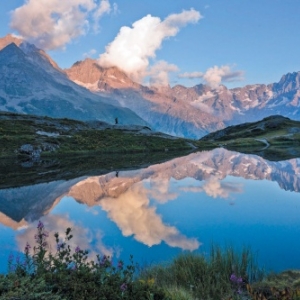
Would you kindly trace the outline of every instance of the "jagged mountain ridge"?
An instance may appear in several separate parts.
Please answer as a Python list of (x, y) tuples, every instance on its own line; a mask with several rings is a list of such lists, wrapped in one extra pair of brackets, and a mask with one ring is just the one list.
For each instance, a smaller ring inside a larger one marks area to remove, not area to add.
[(94, 59), (88, 59), (76, 63), (69, 69), (65, 70), (70, 79), (83, 86), (106, 97), (110, 97), (113, 102), (129, 108), (135, 112), (150, 124), (151, 128), (173, 135), (195, 138), (203, 135), (214, 130), (224, 128), (224, 123), (217, 117), (210, 114), (205, 111), (196, 109), (192, 106), (186, 100), (176, 96), (176, 91), (168, 87), (163, 87), (157, 88), (144, 86), (133, 81), (123, 72), (115, 67), (106, 69), (99, 66)]
[[(11, 35), (0, 39), (0, 48), (7, 47), (0, 51), (0, 110), (12, 111), (57, 117), (68, 117), (82, 120), (95, 119), (114, 123), (116, 116), (121, 124), (130, 124), (147, 125), (155, 130), (174, 135), (192, 138), (199, 138), (213, 131), (221, 129), (229, 125), (253, 121), (272, 115), (279, 114), (296, 120), (300, 119), (299, 101), (300, 97), (300, 71), (284, 75), (278, 83), (250, 85), (240, 88), (228, 89), (224, 86), (214, 89), (202, 84), (191, 87), (185, 87), (181, 85), (157, 87), (147, 87), (133, 81), (123, 72), (116, 67), (105, 69), (100, 67), (95, 60), (89, 59), (75, 63), (70, 69), (63, 70), (43, 51)], [(16, 54), (16, 49), (12, 50), (11, 42), (16, 43), (23, 54)], [(78, 84), (90, 90), (92, 93), (81, 87)], [(73, 82), (67, 78), (66, 73)]]
[(45, 52), (26, 42), (18, 42), (18, 47), (14, 42), (9, 44), (9, 36), (0, 44), (5, 48), (0, 49), (0, 110), (18, 112), (27, 114), (42, 115), (53, 117), (70, 118), (82, 120), (99, 120), (114, 124), (116, 117), (121, 124), (149, 125), (130, 109), (110, 104), (110, 100), (95, 94), (69, 80), (67, 76)]
[(65, 70), (70, 79), (100, 94), (109, 96), (115, 99), (122, 105), (131, 109), (141, 116), (154, 128), (172, 134), (195, 138), (200, 137), (212, 131), (243, 122), (255, 121), (271, 115), (278, 114), (295, 119), (300, 119), (300, 72), (289, 73), (283, 76), (279, 82), (267, 85), (263, 84), (249, 85), (240, 88), (228, 89), (223, 85), (216, 89), (212, 89), (208, 86), (201, 84), (189, 88), (181, 85), (163, 87), (159, 88), (151, 87), (150, 88), (134, 82), (121, 71), (116, 68), (105, 69), (100, 67), (95, 60), (87, 59), (76, 63), (69, 69)]

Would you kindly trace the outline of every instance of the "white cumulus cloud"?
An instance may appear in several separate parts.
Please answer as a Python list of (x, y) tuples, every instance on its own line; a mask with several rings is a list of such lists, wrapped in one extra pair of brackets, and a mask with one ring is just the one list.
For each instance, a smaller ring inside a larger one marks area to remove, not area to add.
[(230, 66), (226, 65), (224, 65), (220, 67), (216, 66), (210, 68), (204, 73), (203, 78), (205, 82), (213, 88), (217, 88), (222, 82), (226, 82), (239, 81), (243, 79), (244, 72), (242, 71), (232, 71)]
[(175, 72), (179, 70), (177, 66), (173, 64), (169, 64), (165, 61), (160, 61), (156, 63), (156, 64), (149, 68), (149, 70), (146, 74), (150, 76), (150, 85), (153, 86), (165, 86), (169, 84), (169, 73), (171, 72)]
[(181, 27), (185, 26), (189, 23), (196, 23), (201, 19), (201, 14), (197, 11), (193, 9), (185, 10), (178, 14), (171, 14), (163, 21), (159, 18), (148, 15), (137, 21), (132, 24), (132, 27), (123, 26), (116, 37), (106, 48), (106, 52), (101, 55), (98, 62), (102, 67), (109, 67), (116, 66), (124, 71), (136, 81), (140, 81), (146, 75), (149, 64), (149, 60), (155, 57), (157, 49), (160, 49), (163, 40), (169, 37), (175, 36), (179, 31)]
[(208, 69), (203, 73), (204, 72), (186, 72), (178, 75), (179, 78), (183, 78), (192, 79), (201, 78), (204, 82), (210, 86), (215, 89), (219, 87), (221, 83), (226, 82), (240, 81), (244, 79), (243, 78), (244, 72), (240, 70), (234, 71), (232, 70), (231, 66), (227, 65), (226, 65), (219, 66), (215, 66)]
[(58, 0), (27, 0), (25, 4), (15, 9), (11, 14), (11, 28), (15, 30), (26, 40), (45, 50), (51, 50), (64, 47), (75, 38), (86, 33), (89, 29), (91, 24), (88, 20), (90, 16), (95, 29), (97, 28), (99, 19), (102, 15), (111, 11), (109, 0), (101, 0), (100, 2), (93, 0), (70, 0), (66, 1)]

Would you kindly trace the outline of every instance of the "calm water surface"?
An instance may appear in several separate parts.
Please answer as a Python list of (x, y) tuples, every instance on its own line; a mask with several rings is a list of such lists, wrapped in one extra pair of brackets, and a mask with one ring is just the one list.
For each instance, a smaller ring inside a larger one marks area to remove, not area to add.
[[(138, 170), (114, 172), (99, 176), (78, 178), (68, 181), (58, 181), (16, 188), (0, 190), (0, 272), (5, 272), (7, 268), (7, 259), (10, 253), (17, 254), (24, 249), (27, 241), (33, 245), (37, 221), (42, 220), (51, 236), (55, 231), (62, 234), (68, 226), (74, 230), (74, 237), (71, 241), (72, 246), (90, 250), (92, 255), (99, 253), (121, 258), (126, 260), (132, 253), (136, 262), (147, 264), (165, 261), (184, 251), (207, 252), (212, 242), (221, 245), (232, 245), (238, 249), (249, 245), (256, 254), (261, 265), (277, 271), (289, 268), (300, 268), (300, 195), (300, 159), (278, 162), (271, 162), (254, 155), (246, 155), (221, 149), (197, 153)], [(55, 249), (54, 240), (50, 240), (51, 246)]]

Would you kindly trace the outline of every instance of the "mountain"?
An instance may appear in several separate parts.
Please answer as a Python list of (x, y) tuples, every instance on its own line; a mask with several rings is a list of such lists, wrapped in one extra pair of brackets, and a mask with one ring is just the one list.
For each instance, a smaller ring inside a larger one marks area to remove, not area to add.
[(243, 122), (255, 121), (268, 116), (278, 114), (300, 120), (300, 72), (289, 73), (283, 76), (279, 82), (267, 85), (261, 84), (249, 85), (240, 88), (228, 89), (224, 86), (214, 89), (202, 84), (189, 88), (181, 85), (160, 87), (147, 87), (134, 82), (124, 73), (116, 68), (105, 69), (100, 67), (95, 60), (87, 59), (76, 63), (69, 69), (65, 70), (70, 79), (87, 88), (104, 96), (113, 98), (123, 106), (127, 107), (134, 111), (149, 123), (152, 128), (171, 134), (193, 138), (198, 138), (212, 131)]
[(130, 109), (111, 104), (111, 100), (107, 98), (95, 94), (69, 80), (67, 76), (47, 54), (33, 45), (18, 40), (10, 35), (5, 38), (0, 40), (0, 46), (5, 47), (0, 50), (0, 111), (8, 111), (38, 115), (46, 115), (51, 117), (70, 118), (81, 120), (98, 120), (113, 124), (118, 117), (118, 124), (133, 124), (147, 126), (148, 124)]
[[(162, 88), (147, 87), (132, 81), (127, 75), (116, 67), (108, 68), (103, 68), (98, 65), (95, 60), (87, 59), (86, 60), (77, 62), (69, 69), (65, 70), (66, 73), (71, 80), (103, 96), (110, 97), (114, 104), (119, 104), (123, 106), (128, 107), (149, 123), (152, 129), (164, 132), (173, 135), (194, 138), (204, 135), (214, 130), (224, 128), (225, 124), (217, 117), (204, 110), (197, 109), (188, 102), (185, 98), (178, 94), (180, 88), (160, 87)], [(192, 90), (190, 93), (195, 94)]]
[(154, 130), (173, 135), (197, 139), (213, 131), (219, 130), (231, 125), (258, 120), (271, 115), (281, 115), (300, 121), (300, 72), (289, 73), (283, 76), (278, 83), (249, 85), (240, 88), (228, 89), (224, 86), (213, 89), (206, 85), (200, 84), (193, 87), (175, 86), (145, 86), (134, 81), (121, 70), (115, 67), (109, 68), (103, 68), (98, 65), (96, 60), (88, 59), (77, 62), (69, 69), (63, 70), (42, 50), (11, 35), (0, 39), (0, 82), (0, 110), (11, 111), (56, 117), (65, 117), (83, 120), (96, 119), (110, 123), (114, 123), (117, 117), (120, 124), (133, 124), (150, 126)]

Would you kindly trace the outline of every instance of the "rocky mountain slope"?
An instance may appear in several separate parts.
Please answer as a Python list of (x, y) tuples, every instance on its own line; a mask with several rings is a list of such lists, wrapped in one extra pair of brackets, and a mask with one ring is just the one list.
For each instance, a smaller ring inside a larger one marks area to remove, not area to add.
[(267, 85), (262, 84), (250, 85), (241, 88), (227, 89), (224, 85), (214, 90), (208, 86), (200, 84), (190, 88), (179, 85), (172, 87), (167, 86), (159, 88), (143, 86), (134, 82), (121, 71), (116, 68), (104, 69), (99, 66), (96, 61), (89, 59), (75, 63), (70, 69), (65, 70), (70, 79), (83, 86), (102, 95), (112, 98), (122, 105), (133, 110), (148, 122), (154, 129), (158, 129), (167, 133), (194, 138), (198, 138), (210, 132), (232, 125), (244, 122), (255, 121), (267, 116), (278, 114), (295, 119), (300, 119), (300, 72), (289, 73), (283, 76), (279, 82)]
[(193, 138), (205, 135), (205, 134), (214, 130), (224, 128), (225, 124), (217, 117), (204, 110), (198, 109), (194, 107), (181, 95), (177, 95), (178, 91), (169, 87), (154, 88), (150, 88), (134, 82), (123, 72), (115, 67), (106, 69), (100, 67), (93, 59), (88, 59), (76, 63), (69, 69), (65, 70), (70, 79), (79, 84), (103, 96), (110, 97), (113, 104), (117, 103), (134, 111), (141, 117), (149, 123), (152, 129), (157, 130), (173, 135), (188, 137)]
[[(4, 39), (0, 39), (0, 51), (0, 111), (11, 111), (29, 114), (40, 115), (45, 115), (55, 117), (64, 117), (82, 120), (99, 120), (114, 124), (117, 117), (119, 124), (126, 124), (149, 125), (128, 108), (112, 105), (108, 99), (95, 94), (71, 81), (57, 65), (45, 52), (28, 43), (20, 41), (10, 35)], [(14, 43), (15, 41), (19, 46)]]

